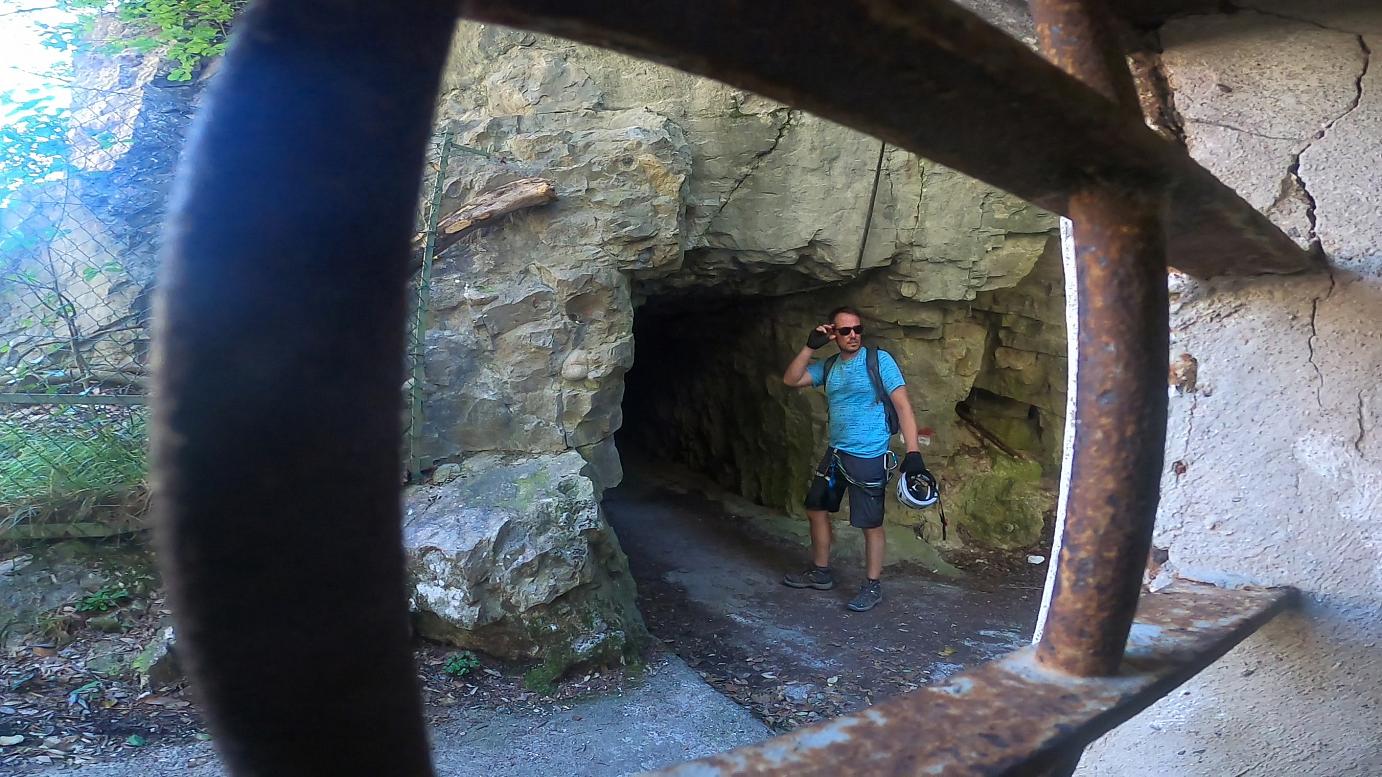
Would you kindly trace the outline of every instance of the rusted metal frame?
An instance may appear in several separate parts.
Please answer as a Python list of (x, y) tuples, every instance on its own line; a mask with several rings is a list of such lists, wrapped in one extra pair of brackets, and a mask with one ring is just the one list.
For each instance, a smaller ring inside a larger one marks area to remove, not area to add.
[[(1116, 674), (1136, 607), (1156, 513), (1163, 460), (1167, 403), (1164, 376), (1169, 333), (1162, 190), (1155, 180), (1140, 188), (1121, 182), (1095, 182), (1069, 198), (1076, 256), (1079, 368), (1077, 375), (1072, 472), (1051, 604), (1036, 656), (1045, 665), (1083, 677)], [(1031, 6), (1042, 53), (1063, 70), (1114, 102), (1123, 115), (1141, 117), (1135, 89), (1104, 0), (1032, 0)]]
[[(192, 672), (225, 761), (236, 774), (430, 774), (408, 647), (398, 523), (396, 468), (407, 240), (433, 94), (446, 48), (445, 4), (264, 0), (246, 16), (198, 126), (182, 172), (164, 266), (157, 320), (154, 454), (162, 555)], [(930, 753), (900, 732), (920, 713), (907, 698), (891, 702), (806, 741), (806, 749), (829, 745), (830, 732), (864, 724), (883, 740), (863, 743), (867, 759), (850, 761), (852, 731), (821, 764), (858, 763), (866, 769), (886, 756), (898, 772), (949, 759), (961, 773), (1006, 773), (1059, 763), (1073, 741), (1087, 741), (1159, 695), (1260, 623), (1279, 600), (1230, 618), (1175, 627), (1184, 633), (1133, 650), (1127, 662), (1145, 681), (1052, 679), (1022, 654), (928, 693), (920, 705), (947, 735), (929, 740)], [(1037, 686), (1059, 691), (1035, 697), (1038, 711), (1064, 710), (1098, 720), (1071, 733), (1054, 716), (1032, 729), (1037, 745), (1009, 739), (1001, 709)], [(935, 65), (970, 41), (945, 39), (974, 23), (935, 5), (950, 24), (922, 36)], [(969, 99), (912, 67), (893, 86), (922, 83), (943, 96), (926, 105), (963, 107)], [(348, 619), (336, 609), (304, 607), (283, 592), (314, 590), (351, 603)], [(1125, 158), (1064, 179), (1118, 179), (1139, 169)], [(791, 30), (793, 4), (769, 3), (773, 23), (752, 32)], [(981, 144), (952, 148), (957, 160), (995, 171)], [(697, 6), (695, 16), (714, 20), (715, 31), (735, 30), (732, 19)], [(798, 48), (785, 59), (812, 63), (831, 59), (828, 52)], [(862, 53), (891, 49), (890, 40), (856, 39)], [(1002, 67), (988, 70), (983, 88), (1001, 90)], [(867, 9), (909, 14), (891, 4), (858, 3)], [(652, 6), (673, 21), (685, 6)], [(738, 49), (716, 39), (720, 57)], [(956, 708), (936, 703), (946, 697), (964, 700)], [(1115, 132), (1098, 147), (1120, 146)]]
[(1112, 677), (1081, 678), (1042, 667), (1030, 647), (962, 673), (938, 685), (919, 689), (858, 712), (763, 742), (658, 772), (663, 777), (707, 777), (721, 775), (942, 775), (946, 777), (1048, 774), (1067, 766), (1083, 747), (1127, 720), (1219, 658), (1295, 600), (1294, 590), (1229, 590), (1179, 583), (1142, 601), (1121, 674)]
[(1071, 199), (1078, 265), (1080, 365), (1077, 378), (1074, 452), (1064, 528), (1052, 599), (1037, 657), (1046, 664), (1084, 677), (1116, 673), (1136, 604), (1155, 519), (1163, 457), (1167, 404), (1164, 381), (1168, 337), (1166, 277), (1158, 196), (1136, 191), (1096, 189)]
[(1169, 249), (1176, 267), (1195, 276), (1296, 272), (1323, 266), (1229, 188), (1189, 158), (1184, 149), (1159, 137), (1142, 123), (972, 13), (946, 0), (836, 0), (814, 3), (791, 0), (704, 0), (694, 3), (662, 3), (643, 0), (461, 0), (462, 14), (467, 18), (554, 34), (657, 61), (754, 91), (869, 134), (1014, 193), (1052, 211), (1068, 215), (1067, 198), (1094, 181), (1123, 181), (1134, 187), (1159, 179), (1167, 184), (1171, 202)]
[(244, 16), (196, 121), (179, 173), (162, 263), (156, 312), (153, 471), (160, 556), (178, 621), (179, 646), (224, 762), (235, 775), (431, 775), (410, 640), (400, 528), (399, 469), (406, 281), (414, 214), (434, 101), (455, 15), (449, 3), (428, 1), (257, 0)]

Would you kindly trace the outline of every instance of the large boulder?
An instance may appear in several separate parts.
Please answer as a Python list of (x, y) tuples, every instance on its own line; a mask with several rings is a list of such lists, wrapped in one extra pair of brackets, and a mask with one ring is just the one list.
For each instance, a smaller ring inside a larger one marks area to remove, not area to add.
[(634, 657), (648, 636), (635, 604), (635, 588), (617, 539), (601, 513), (593, 482), (581, 472), (587, 463), (574, 450), (555, 455), (519, 458), (480, 453), (461, 464), (459, 476), (444, 485), (413, 487), (406, 493), (405, 543), (417, 629), (425, 637), (509, 660), (541, 662), (528, 676), (531, 685), (541, 687), (577, 664), (622, 662)]

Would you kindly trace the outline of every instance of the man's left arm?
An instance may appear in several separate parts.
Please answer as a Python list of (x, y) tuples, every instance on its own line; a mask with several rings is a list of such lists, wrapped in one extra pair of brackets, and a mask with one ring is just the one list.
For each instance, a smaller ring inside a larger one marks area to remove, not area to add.
[(902, 385), (891, 391), (890, 398), (897, 413), (900, 430), (904, 436), (908, 453), (919, 452), (919, 430), (907, 393), (906, 386)]
[(924, 462), (919, 450), (919, 430), (900, 370), (890, 354), (885, 351), (880, 354), (879, 364), (881, 376), (897, 414), (900, 432), (903, 434), (907, 452), (901, 467), (902, 471), (907, 474), (919, 473), (925, 469)]

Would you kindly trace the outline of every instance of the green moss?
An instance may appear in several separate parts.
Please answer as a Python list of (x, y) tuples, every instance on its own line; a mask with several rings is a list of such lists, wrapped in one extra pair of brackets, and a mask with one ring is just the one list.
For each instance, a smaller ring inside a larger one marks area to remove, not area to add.
[(540, 499), (549, 496), (554, 490), (552, 486), (549, 472), (545, 469), (539, 468), (529, 474), (525, 475), (514, 481), (516, 492), (513, 502), (513, 506), (520, 509), (531, 505)]
[(534, 618), (527, 626), (533, 635), (559, 633), (567, 636), (551, 644), (543, 651), (544, 659), (523, 674), (523, 685), (530, 690), (545, 694), (554, 693), (556, 681), (577, 666), (611, 665), (618, 663), (626, 664), (638, 656), (643, 645), (641, 622), (638, 629), (626, 629), (622, 623), (612, 627), (605, 624), (602, 615), (588, 609), (576, 617), (584, 628), (574, 628), (569, 619), (559, 619), (555, 623), (543, 618)]
[(952, 519), (968, 541), (984, 546), (1005, 549), (1016, 549), (1030, 546), (1039, 540), (1045, 515), (1054, 505), (1054, 496), (1042, 486), (1042, 468), (1040, 463), (998, 455), (991, 460), (991, 469), (985, 472), (977, 471), (969, 475), (957, 490), (946, 496), (946, 505)]

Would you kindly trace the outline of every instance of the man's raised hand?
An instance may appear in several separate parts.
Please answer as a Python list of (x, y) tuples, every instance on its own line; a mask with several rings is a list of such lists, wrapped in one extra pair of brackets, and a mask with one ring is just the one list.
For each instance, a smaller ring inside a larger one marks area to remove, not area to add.
[(832, 340), (831, 326), (823, 324), (813, 329), (809, 334), (807, 340), (807, 347), (814, 350), (824, 346)]

